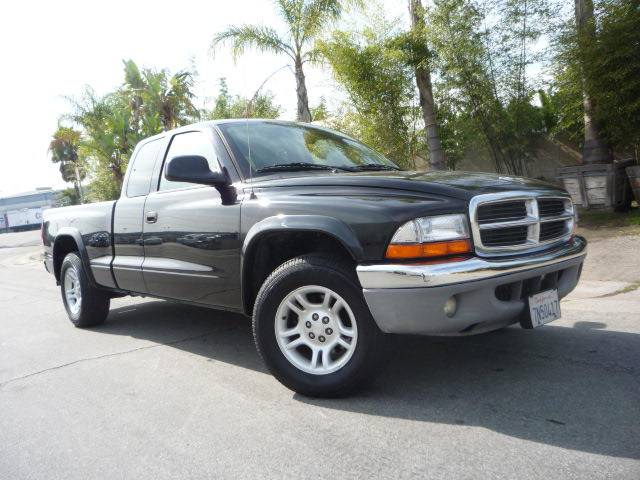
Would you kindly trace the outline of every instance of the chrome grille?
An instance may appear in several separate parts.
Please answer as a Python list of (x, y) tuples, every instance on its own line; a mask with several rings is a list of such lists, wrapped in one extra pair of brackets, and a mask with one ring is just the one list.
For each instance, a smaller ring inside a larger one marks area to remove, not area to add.
[(565, 221), (554, 221), (552, 222), (545, 222), (540, 224), (540, 241), (546, 241), (551, 240), (555, 238), (561, 237), (564, 233), (566, 228)]
[(540, 250), (568, 239), (572, 232), (574, 219), (573, 206), (569, 196), (551, 196), (547, 194), (523, 192), (503, 192), (495, 194), (480, 195), (473, 198), (470, 203), (470, 218), (476, 252), (480, 255), (503, 255)]
[(520, 201), (507, 201), (503, 202), (480, 205), (477, 212), (477, 220), (479, 224), (492, 223), (499, 221), (517, 220), (526, 217), (527, 211), (524, 202)]
[(538, 204), (539, 214), (541, 218), (557, 216), (563, 214), (565, 210), (565, 203), (564, 199), (554, 198), (542, 198), (538, 200)]
[(490, 247), (509, 245), (517, 245), (526, 244), (528, 236), (528, 228), (525, 224), (524, 226), (519, 226), (497, 229), (481, 230), (481, 237), (483, 245)]

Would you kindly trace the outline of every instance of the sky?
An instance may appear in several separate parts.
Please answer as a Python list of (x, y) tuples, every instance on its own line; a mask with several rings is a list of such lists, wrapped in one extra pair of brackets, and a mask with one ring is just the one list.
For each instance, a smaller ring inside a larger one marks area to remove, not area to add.
[[(231, 93), (251, 96), (268, 75), (287, 64), (286, 58), (249, 51), (235, 63), (228, 49), (220, 49), (213, 57), (209, 49), (213, 34), (231, 24), (260, 23), (283, 28), (270, 0), (184, 0), (180, 1), (116, 0), (101, 2), (69, 0), (4, 2), (0, 19), (0, 95), (3, 112), (0, 116), (0, 141), (2, 145), (0, 160), (0, 197), (41, 187), (65, 188), (57, 166), (50, 162), (47, 148), (60, 116), (71, 111), (67, 97), (79, 97), (88, 84), (100, 95), (119, 87), (123, 78), (123, 59), (133, 59), (140, 67), (167, 68), (173, 72), (189, 67), (193, 59), (198, 72), (197, 94), (199, 106), (203, 106), (216, 95), (219, 77), (226, 77)], [(283, 69), (271, 78), (264, 88), (275, 94), (276, 100), (284, 109), (282, 117), (293, 119), (295, 110), (295, 81), (288, 69)], [(311, 106), (317, 103), (322, 95), (330, 101), (338, 94), (330, 73), (322, 68), (308, 68), (306, 74)], [(398, 0), (392, 7), (401, 12), (405, 3)]]

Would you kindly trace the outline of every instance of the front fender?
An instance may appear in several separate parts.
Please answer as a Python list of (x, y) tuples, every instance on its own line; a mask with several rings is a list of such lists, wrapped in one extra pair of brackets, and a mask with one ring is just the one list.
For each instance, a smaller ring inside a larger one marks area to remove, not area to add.
[(262, 220), (251, 227), (245, 237), (242, 248), (242, 257), (245, 258), (253, 242), (262, 234), (267, 232), (282, 231), (305, 231), (323, 233), (327, 234), (334, 238), (342, 244), (356, 261), (360, 261), (364, 258), (364, 254), (362, 246), (354, 231), (345, 223), (335, 218), (321, 215), (276, 215)]
[(275, 232), (312, 232), (325, 234), (335, 239), (345, 248), (356, 262), (360, 262), (364, 257), (364, 252), (361, 244), (354, 231), (345, 223), (335, 218), (319, 215), (277, 215), (263, 219), (252, 226), (245, 236), (242, 247), (241, 264), (241, 289), (245, 313), (249, 311), (247, 304), (247, 290), (246, 279), (248, 274), (247, 269), (251, 268), (246, 259), (251, 258), (252, 251), (256, 246), (263, 235)]

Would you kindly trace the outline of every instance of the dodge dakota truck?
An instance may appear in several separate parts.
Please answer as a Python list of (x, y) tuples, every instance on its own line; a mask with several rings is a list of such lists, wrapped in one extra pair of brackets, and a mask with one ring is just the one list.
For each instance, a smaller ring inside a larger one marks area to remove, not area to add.
[(111, 298), (127, 295), (149, 296), (242, 313), (252, 318), (254, 340), (261, 357), (274, 376), (290, 389), (311, 396), (342, 396), (354, 391), (380, 371), (387, 334), (470, 335), (499, 329), (518, 322), (523, 328), (536, 328), (560, 317), (560, 299), (572, 291), (578, 282), (586, 253), (586, 241), (575, 234), (576, 216), (569, 194), (550, 183), (492, 174), (440, 171), (428, 173), (404, 171), (384, 156), (348, 136), (315, 125), (265, 120), (225, 120), (185, 126), (141, 141), (132, 154), (119, 200), (46, 210), (42, 229), (45, 268), (55, 276), (68, 317), (77, 328), (100, 325), (108, 316)]

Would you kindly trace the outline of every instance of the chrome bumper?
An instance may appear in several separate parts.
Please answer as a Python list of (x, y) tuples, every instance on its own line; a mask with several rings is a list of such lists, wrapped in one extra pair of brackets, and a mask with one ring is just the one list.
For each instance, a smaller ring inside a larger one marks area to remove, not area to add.
[(368, 289), (393, 288), (410, 288), (442, 286), (480, 280), (523, 271), (534, 268), (543, 267), (585, 256), (587, 243), (583, 237), (575, 236), (569, 244), (540, 254), (517, 258), (505, 259), (486, 259), (475, 257), (467, 260), (444, 263), (388, 264), (362, 265), (357, 267), (358, 278), (363, 288)]
[[(364, 295), (373, 317), (380, 328), (387, 333), (400, 333), (438, 335), (454, 335), (473, 334), (496, 329), (517, 321), (526, 309), (526, 298), (538, 288), (556, 288), (561, 299), (574, 289), (578, 281), (586, 252), (586, 240), (581, 237), (575, 237), (568, 243), (559, 248), (535, 255), (509, 259), (488, 259), (476, 258), (455, 262), (432, 264), (397, 264), (361, 265), (356, 268)], [(454, 313), (447, 315), (444, 307), (454, 297), (457, 307)], [(509, 299), (496, 293), (498, 288), (509, 292)], [(550, 281), (556, 282), (550, 286), (544, 287)]]

